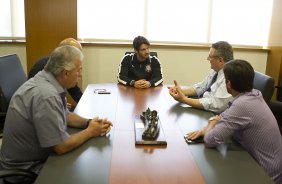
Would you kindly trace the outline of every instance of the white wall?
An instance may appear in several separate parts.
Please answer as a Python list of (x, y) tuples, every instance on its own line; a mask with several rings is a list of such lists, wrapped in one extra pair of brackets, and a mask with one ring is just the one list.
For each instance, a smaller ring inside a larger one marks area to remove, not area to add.
[[(151, 49), (151, 51), (157, 51), (160, 60), (162, 65), (164, 77), (164, 84), (172, 84), (174, 79), (178, 81), (182, 85), (187, 85), (192, 84), (199, 81), (203, 79), (209, 70), (210, 66), (209, 61), (206, 61), (209, 51), (209, 49), (175, 49), (162, 48), (158, 49)], [(88, 83), (117, 83), (117, 72), (118, 66), (125, 52), (132, 50), (130, 47), (126, 48), (116, 47), (110, 47), (84, 46), (83, 51), (85, 58), (83, 64), (83, 76), (82, 85), (84, 90)], [(234, 57), (240, 59), (244, 59), (250, 62), (256, 70), (265, 73), (267, 58), (267, 51), (235, 51)]]
[[(182, 85), (190, 85), (203, 79), (210, 68), (209, 61), (205, 61), (210, 49), (173, 48), (175, 49), (167, 48), (150, 49), (157, 52), (162, 65), (164, 77), (164, 84), (172, 84), (174, 79), (178, 81)], [(89, 83), (117, 83), (117, 70), (121, 59), (126, 51), (133, 50), (129, 47), (91, 46), (84, 46), (83, 51), (84, 55), (82, 89), (84, 90)], [(267, 58), (267, 51), (236, 51), (235, 49), (234, 56), (236, 58), (245, 59), (251, 63), (256, 70), (265, 73)], [(15, 45), (15, 46), (4, 44), (6, 45), (0, 45), (0, 55), (4, 55), (13, 53), (17, 53), (20, 58), (25, 71), (26, 71), (26, 53), (24, 45)]]

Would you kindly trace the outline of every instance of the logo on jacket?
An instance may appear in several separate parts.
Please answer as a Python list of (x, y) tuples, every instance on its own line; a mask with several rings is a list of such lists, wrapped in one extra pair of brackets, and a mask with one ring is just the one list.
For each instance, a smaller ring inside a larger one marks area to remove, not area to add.
[(145, 67), (145, 71), (147, 72), (151, 72), (152, 70), (150, 63), (149, 65), (148, 63)]

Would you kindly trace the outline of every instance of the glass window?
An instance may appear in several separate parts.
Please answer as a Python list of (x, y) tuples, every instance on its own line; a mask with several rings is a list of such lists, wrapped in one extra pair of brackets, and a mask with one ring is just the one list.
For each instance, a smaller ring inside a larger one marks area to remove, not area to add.
[(78, 37), (82, 39), (111, 40), (131, 40), (138, 35), (143, 35), (153, 42), (165, 42), (204, 43), (211, 43), (220, 40), (225, 40), (233, 44), (263, 46), (267, 44), (272, 8), (273, 0), (173, 0), (175, 1), (167, 0), (103, 0), (78, 0)]
[(0, 33), (0, 38), (5, 39), (13, 38), (22, 39), (25, 37), (25, 23), (24, 4), (24, 0), (0, 0), (0, 26), (1, 24)]
[(260, 45), (262, 46), (267, 45), (270, 24), (272, 11), (272, 1), (268, 0), (238, 0), (234, 1), (220, 0), (213, 0), (213, 8), (211, 30), (211, 42), (214, 42), (218, 40), (228, 40), (230, 43), (242, 45)]
[(131, 39), (138, 35), (142, 35), (144, 30), (144, 5), (143, 0), (81, 0), (83, 1), (78, 0), (78, 37), (82, 39), (101, 39), (122, 40), (126, 40)]

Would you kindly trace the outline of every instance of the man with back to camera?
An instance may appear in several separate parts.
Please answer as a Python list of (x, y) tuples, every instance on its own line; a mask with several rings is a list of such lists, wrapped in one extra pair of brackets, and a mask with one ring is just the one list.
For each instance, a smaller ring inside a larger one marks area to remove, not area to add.
[(195, 108), (203, 109), (209, 111), (211, 111), (215, 113), (219, 113), (225, 110), (228, 102), (232, 99), (232, 96), (227, 92), (225, 82), (223, 71), (224, 64), (233, 59), (233, 50), (232, 46), (228, 43), (224, 41), (218, 41), (220, 42), (213, 43), (210, 49), (208, 58), (206, 59), (210, 61), (211, 66), (211, 70), (208, 75), (203, 81), (185, 89), (181, 89), (180, 85), (174, 80), (175, 87), (169, 87), (169, 92), (172, 97), (176, 100), (183, 103), (187, 104)]
[(227, 91), (235, 98), (229, 104), (227, 109), (218, 116), (210, 118), (208, 125), (201, 130), (187, 133), (187, 138), (193, 140), (203, 135), (206, 147), (215, 147), (221, 144), (230, 137), (230, 136), (241, 144), (256, 161), (277, 184), (282, 184), (282, 141), (281, 136), (276, 119), (269, 108), (259, 90), (253, 89), (254, 71), (253, 67), (246, 61), (242, 60), (234, 60), (225, 64), (224, 69), (224, 73), (226, 81), (226, 85)]
[[(29, 79), (35, 76), (39, 71), (43, 70), (49, 59), (49, 55), (38, 60), (32, 67), (28, 74), (28, 79)], [(70, 95), (75, 102), (78, 103), (82, 95), (82, 91), (81, 90), (78, 86), (77, 83), (75, 86), (68, 89), (67, 90)], [(62, 40), (59, 45), (60, 46), (68, 45), (73, 46), (77, 48), (82, 51), (82, 47), (80, 43), (76, 40), (72, 38), (67, 38), (63, 40)], [(70, 107), (72, 106), (68, 104)]]
[(139, 36), (133, 40), (133, 46), (135, 53), (127, 54), (124, 56), (119, 66), (118, 73), (118, 82), (125, 85), (132, 86), (136, 88), (145, 88), (154, 87), (159, 85), (163, 82), (163, 78), (161, 65), (159, 59), (155, 56), (150, 56), (150, 50), (149, 52), (150, 43), (145, 37)]
[[(59, 155), (70, 151), (81, 145), (90, 138), (105, 135), (110, 129), (112, 123), (106, 119), (101, 119), (97, 117), (91, 119), (87, 119), (68, 111), (66, 107), (65, 94), (67, 89), (76, 85), (81, 76), (83, 55), (80, 50), (72, 46), (62, 46), (57, 48), (52, 52), (48, 61), (44, 69), (35, 76), (26, 82), (16, 91), (11, 100), (7, 113), (4, 129), (3, 140), (0, 155), (0, 162), (3, 168), (9, 169), (18, 168), (28, 169), (38, 174), (47, 158), (53, 152)], [(66, 132), (67, 126), (84, 129), (77, 133), (70, 135)]]

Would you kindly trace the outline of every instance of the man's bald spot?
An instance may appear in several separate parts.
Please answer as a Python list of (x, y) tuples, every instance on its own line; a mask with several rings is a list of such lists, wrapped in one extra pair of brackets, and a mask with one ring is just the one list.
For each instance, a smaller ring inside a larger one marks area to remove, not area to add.
[(68, 39), (64, 39), (64, 40), (60, 42), (59, 46), (63, 46), (68, 45), (73, 46), (77, 48), (82, 51), (82, 47), (80, 43), (76, 40), (72, 38), (66, 38)]

